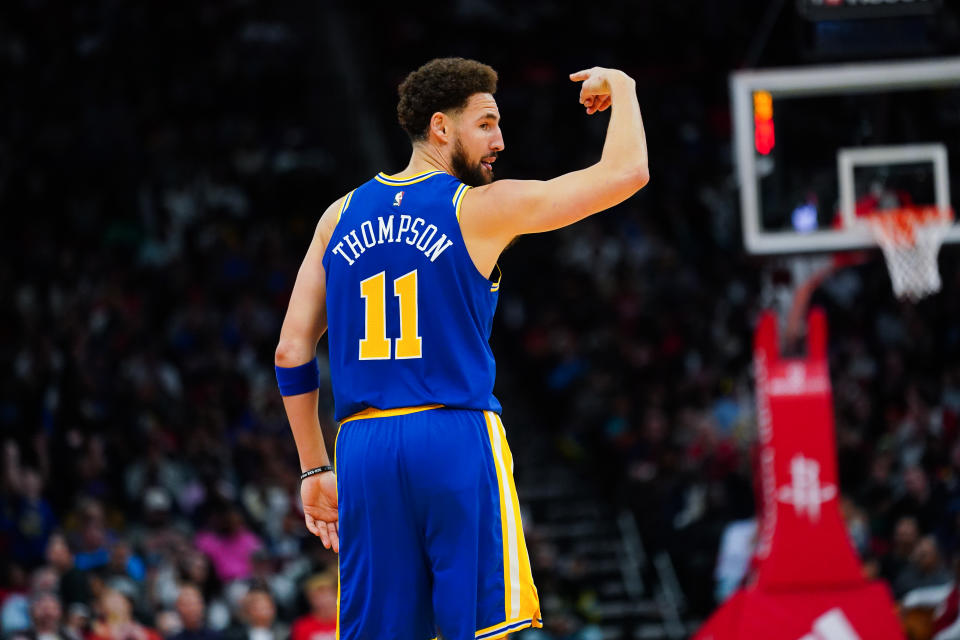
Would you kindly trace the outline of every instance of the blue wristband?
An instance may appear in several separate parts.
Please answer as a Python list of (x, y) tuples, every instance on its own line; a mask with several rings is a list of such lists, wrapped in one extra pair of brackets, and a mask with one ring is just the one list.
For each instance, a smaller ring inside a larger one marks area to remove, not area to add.
[(316, 358), (304, 364), (293, 367), (283, 367), (275, 366), (277, 382), (282, 396), (292, 396), (310, 392), (319, 388), (319, 366)]

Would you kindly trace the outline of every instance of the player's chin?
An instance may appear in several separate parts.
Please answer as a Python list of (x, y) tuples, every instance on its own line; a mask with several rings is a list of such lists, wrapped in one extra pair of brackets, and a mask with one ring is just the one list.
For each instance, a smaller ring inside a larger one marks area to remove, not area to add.
[(482, 177), (485, 184), (490, 184), (494, 179), (494, 172), (491, 165), (485, 163), (481, 163), (481, 168), (480, 173)]

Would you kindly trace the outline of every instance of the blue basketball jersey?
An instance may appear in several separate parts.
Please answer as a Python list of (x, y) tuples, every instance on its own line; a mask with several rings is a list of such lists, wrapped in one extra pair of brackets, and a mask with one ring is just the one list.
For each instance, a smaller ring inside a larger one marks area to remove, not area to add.
[(346, 196), (324, 257), (330, 365), (337, 421), (368, 408), (387, 409), (435, 404), (455, 408), (502, 411), (493, 393), (495, 362), (488, 342), (500, 287), (478, 271), (468, 253), (458, 224), (460, 204), (468, 187), (446, 172), (432, 171), (405, 179), (395, 179), (381, 173)]

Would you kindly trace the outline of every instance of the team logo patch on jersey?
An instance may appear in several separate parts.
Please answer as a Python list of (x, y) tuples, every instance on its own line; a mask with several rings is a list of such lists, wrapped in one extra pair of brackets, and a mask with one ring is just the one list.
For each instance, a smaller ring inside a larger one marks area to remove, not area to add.
[(404, 191), (400, 191), (395, 194), (395, 196), (393, 206), (400, 206), (404, 193)]

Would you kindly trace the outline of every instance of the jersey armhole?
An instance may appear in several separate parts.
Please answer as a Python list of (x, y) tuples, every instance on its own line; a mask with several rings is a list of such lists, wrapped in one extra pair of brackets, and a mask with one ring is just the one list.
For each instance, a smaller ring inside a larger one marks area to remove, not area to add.
[(464, 195), (471, 187), (465, 184), (461, 183), (456, 190), (452, 199), (458, 225), (460, 220), (462, 200)]
[(490, 281), (491, 285), (490, 292), (498, 292), (502, 278), (502, 271), (500, 267), (499, 268), (499, 263), (495, 263), (495, 270), (497, 276), (495, 280), (492, 277), (487, 279)]
[[(488, 277), (479, 271), (474, 263), (474, 269), (484, 280), (490, 284), (490, 292), (498, 292), (502, 277), (502, 271), (498, 263), (495, 263), (494, 270)], [(458, 225), (460, 224), (461, 208), (464, 196), (468, 190), (472, 187), (461, 182), (454, 193), (452, 200)], [(472, 259), (468, 254), (468, 259), (473, 263)], [(496, 278), (492, 278), (495, 272)], [(465, 249), (465, 238), (463, 240)], [(463, 237), (461, 228), (461, 238)]]
[(355, 190), (351, 190), (347, 195), (342, 203), (337, 216), (337, 222), (338, 224), (343, 214), (349, 206), (353, 194)]

